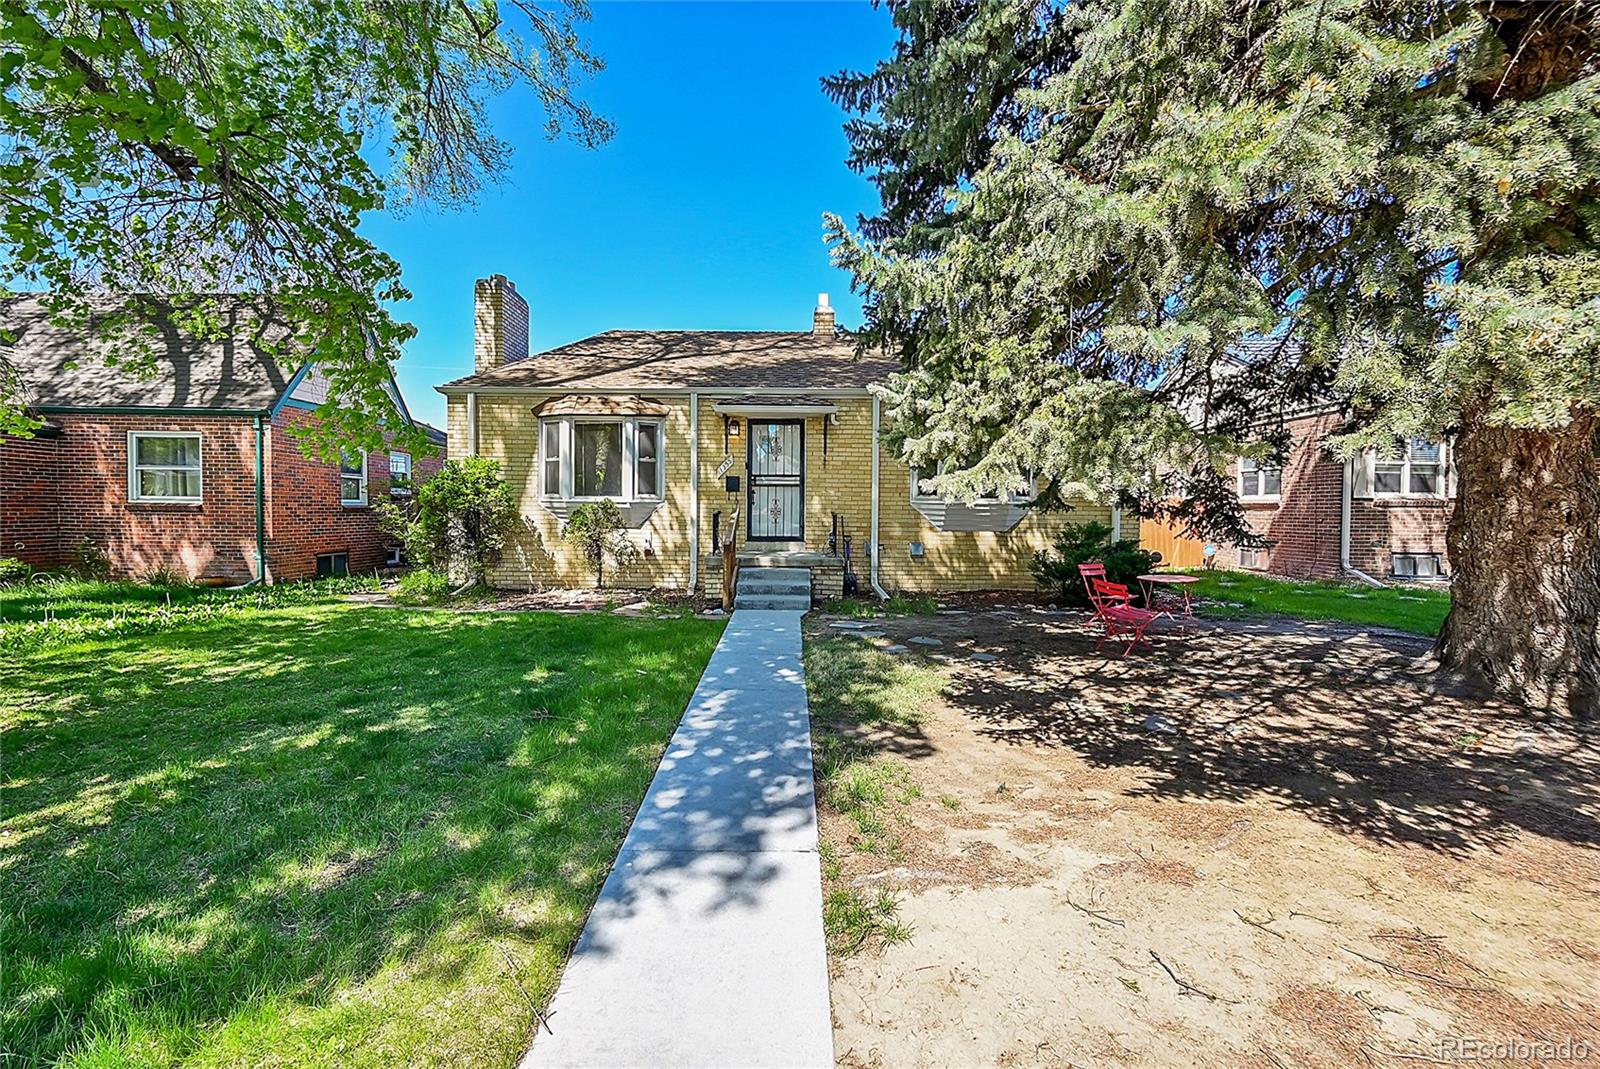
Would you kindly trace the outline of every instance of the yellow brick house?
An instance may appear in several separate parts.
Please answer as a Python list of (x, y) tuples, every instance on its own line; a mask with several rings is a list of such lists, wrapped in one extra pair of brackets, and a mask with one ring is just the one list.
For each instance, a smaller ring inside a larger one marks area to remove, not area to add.
[(809, 331), (609, 331), (537, 354), (528, 353), (528, 306), (507, 278), (496, 275), (475, 285), (475, 373), (438, 387), (448, 400), (449, 455), (493, 457), (519, 493), (525, 525), (490, 577), (498, 587), (587, 586), (592, 577), (578, 553), (559, 536), (564, 519), (584, 500), (612, 498), (625, 516), (639, 558), (611, 580), (619, 586), (718, 590), (721, 563), (716, 543), (738, 516), (736, 542), (741, 563), (809, 569), (816, 596), (837, 595), (844, 583), (846, 551), (861, 594), (1032, 588), (1029, 561), (1067, 523), (1120, 520), (1104, 505), (1080, 501), (1069, 512), (1034, 510), (1022, 495), (972, 503), (946, 502), (921, 492), (910, 468), (880, 442), (882, 414), (872, 388), (896, 369), (893, 360), (856, 356), (853, 340), (838, 331), (825, 294), (820, 296)]

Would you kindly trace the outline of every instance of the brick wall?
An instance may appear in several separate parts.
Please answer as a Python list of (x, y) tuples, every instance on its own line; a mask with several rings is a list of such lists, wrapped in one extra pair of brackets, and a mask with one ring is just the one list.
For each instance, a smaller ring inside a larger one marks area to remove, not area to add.
[(64, 563), (58, 536), (59, 516), (58, 475), (59, 439), (52, 428), (42, 428), (33, 438), (0, 437), (0, 557), (14, 557), (38, 568), (55, 569)]
[[(385, 566), (389, 549), (398, 542), (381, 530), (374, 506), (386, 500), (404, 506), (411, 498), (391, 494), (390, 453), (385, 449), (367, 454), (367, 497), (365, 505), (342, 504), (339, 465), (307, 457), (290, 428), (317, 420), (313, 410), (285, 407), (272, 422), (269, 452), (268, 552), (272, 576), (277, 580), (315, 577), (319, 554), (345, 553), (350, 573), (368, 572)], [(413, 454), (413, 481), (420, 485), (441, 467), (442, 456), (424, 457)]]
[[(910, 471), (885, 450), (881, 458), (880, 539), (883, 544), (882, 581), (891, 589), (920, 591), (1034, 587), (1027, 567), (1034, 551), (1047, 545), (1063, 525), (1097, 519), (1109, 523), (1109, 508), (1082, 501), (1071, 512), (1031, 514), (1008, 532), (939, 531), (911, 502)], [(506, 477), (520, 494), (525, 525), (490, 578), (495, 584), (510, 587), (544, 585), (580, 586), (593, 582), (588, 568), (560, 538), (561, 518), (539, 499), (538, 420), (532, 415), (533, 399), (523, 396), (479, 395), (477, 413), (480, 453), (500, 461)], [(821, 417), (805, 420), (805, 546), (818, 552), (826, 548), (834, 514), (840, 515), (841, 532), (853, 538), (856, 570), (864, 587), (868, 576), (867, 548), (871, 515), (871, 401), (863, 398), (838, 400), (838, 421), (825, 429)], [(630, 536), (640, 548), (648, 544), (653, 552), (607, 582), (626, 587), (687, 586), (691, 551), (689, 458), (691, 415), (687, 397), (654, 398), (670, 407), (663, 447), (666, 470), (666, 500)], [(713, 515), (720, 512), (725, 524), (737, 508), (746, 527), (748, 427), (741, 418), (741, 435), (724, 439), (722, 416), (713, 409), (717, 398), (701, 394), (699, 420), (700, 541), (702, 584), (713, 569), (704, 566), (711, 547)], [(467, 454), (465, 398), (451, 398), (448, 421), (451, 455)], [(740, 478), (740, 492), (728, 495), (723, 486), (726, 475)], [(910, 556), (912, 542), (922, 543), (923, 556)], [(725, 475), (717, 472), (726, 457), (733, 461)]]
[[(254, 518), (254, 434), (251, 419), (238, 417), (105, 415), (96, 413), (52, 415), (62, 432), (52, 443), (8, 441), (2, 446), (7, 542), (29, 539), (11, 534), (17, 517), (28, 517), (38, 555), (17, 554), (43, 567), (63, 567), (75, 562), (84, 543), (105, 556), (114, 575), (139, 578), (162, 572), (188, 579), (219, 578), (241, 581), (253, 575), (255, 555)], [(147, 503), (129, 500), (129, 432), (133, 431), (198, 433), (201, 437), (202, 499), (198, 504)], [(47, 515), (54, 524), (54, 547), (43, 537), (39, 524)]]
[[(84, 544), (104, 555), (116, 577), (142, 578), (162, 573), (188, 579), (248, 580), (256, 571), (255, 480), (255, 430), (251, 416), (130, 416), (89, 413), (52, 416), (62, 432), (55, 438), (7, 439), (0, 443), (0, 555), (15, 556), (44, 569), (73, 566)], [(351, 570), (381, 566), (390, 541), (379, 532), (371, 508), (347, 509), (339, 504), (337, 467), (306, 460), (286, 431), (291, 422), (316, 418), (311, 411), (287, 408), (266, 430), (268, 553), (273, 580), (313, 577), (317, 552), (349, 551)], [(128, 433), (133, 431), (198, 433), (201, 437), (202, 497), (197, 505), (130, 501)], [(369, 463), (369, 503), (387, 493), (389, 456), (374, 452)], [(438, 470), (442, 458), (414, 458), (415, 479), (420, 482)]]
[[(1340, 541), (1345, 464), (1328, 453), (1323, 442), (1342, 422), (1337, 413), (1306, 416), (1288, 423), (1292, 443), (1282, 471), (1281, 491), (1276, 500), (1244, 501), (1249, 527), (1275, 543), (1266, 551), (1266, 571), (1291, 578), (1335, 578), (1341, 574)], [(1395, 552), (1439, 553), (1444, 561), (1446, 531), (1454, 500), (1407, 497), (1392, 499), (1355, 498), (1351, 510), (1351, 565), (1379, 579), (1391, 573), (1391, 558)], [(1239, 546), (1225, 545), (1219, 553), (1219, 565), (1230, 568), (1242, 567)], [(1237, 465), (1230, 465), (1228, 476), (1237, 486)]]

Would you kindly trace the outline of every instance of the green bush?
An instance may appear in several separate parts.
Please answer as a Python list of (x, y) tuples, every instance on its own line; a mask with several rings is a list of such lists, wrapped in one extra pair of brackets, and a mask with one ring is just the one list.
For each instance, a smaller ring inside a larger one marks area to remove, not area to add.
[(562, 530), (562, 537), (579, 548), (585, 559), (595, 571), (597, 588), (602, 588), (605, 556), (611, 556), (618, 568), (624, 567), (637, 557), (638, 551), (628, 537), (622, 515), (616, 504), (608, 499), (583, 504), (574, 509)]
[(1060, 604), (1083, 606), (1088, 604), (1085, 586), (1078, 569), (1079, 564), (1095, 561), (1104, 562), (1108, 581), (1134, 586), (1139, 575), (1151, 572), (1155, 565), (1155, 554), (1140, 548), (1134, 539), (1112, 540), (1112, 528), (1095, 520), (1085, 524), (1068, 526), (1058, 534), (1052, 547), (1035, 553), (1030, 569), (1040, 589), (1052, 592)]
[(4, 585), (24, 582), (31, 578), (35, 570), (29, 565), (19, 559), (0, 557), (0, 585)]
[(449, 460), (438, 473), (417, 488), (414, 517), (388, 504), (378, 507), (382, 528), (403, 541), (409, 558), (429, 569), (448, 574), (452, 566), (466, 569), (474, 583), (484, 584), (488, 567), (497, 559), (520, 519), (516, 491), (502, 479), (499, 462), (487, 458), (469, 457)]

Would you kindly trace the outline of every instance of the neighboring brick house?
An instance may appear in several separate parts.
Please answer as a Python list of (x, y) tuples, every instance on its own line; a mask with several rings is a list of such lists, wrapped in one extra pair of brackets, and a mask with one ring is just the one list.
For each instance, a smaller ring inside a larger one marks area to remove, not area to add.
[[(195, 580), (242, 583), (262, 575), (270, 582), (332, 573), (368, 571), (397, 561), (394, 541), (380, 531), (372, 506), (383, 499), (403, 500), (441, 464), (444, 435), (434, 430), (437, 455), (417, 458), (394, 450), (365, 454), (346, 465), (313, 461), (302, 454), (288, 428), (317, 417), (315, 410), (326, 398), (326, 382), (311, 363), (284, 370), (263, 346), (283, 331), (259, 299), (227, 298), (228, 329), (221, 338), (196, 337), (172, 322), (173, 309), (152, 298), (139, 304), (160, 340), (153, 377), (143, 377), (104, 363), (92, 344), (51, 322), (38, 296), (23, 296), (0, 305), (10, 345), (0, 357), (15, 373), (30, 411), (47, 422), (31, 437), (0, 437), (0, 556), (15, 557), (44, 570), (66, 568), (101, 557), (116, 576), (138, 577), (160, 574)], [(411, 469), (409, 481), (393, 477), (399, 464)]]
[[(1294, 578), (1333, 578), (1358, 573), (1375, 579), (1448, 577), (1446, 534), (1456, 495), (1450, 443), (1410, 442), (1403, 457), (1380, 457), (1370, 450), (1343, 462), (1332, 455), (1326, 441), (1348, 422), (1343, 406), (1332, 400), (1289, 413), (1282, 420), (1292, 442), (1281, 467), (1264, 466), (1252, 461), (1236, 461), (1228, 468), (1252, 529), (1272, 542), (1265, 549), (1244, 549), (1232, 544), (1221, 546), (1217, 562), (1221, 567), (1251, 569)], [(1237, 365), (1249, 359), (1250, 345), (1241, 345), (1240, 354), (1229, 358)]]
[(619, 503), (641, 557), (614, 579), (619, 585), (714, 589), (721, 562), (714, 543), (737, 509), (743, 559), (810, 569), (816, 594), (838, 593), (847, 538), (862, 592), (1031, 588), (1030, 559), (1068, 523), (1117, 522), (1108, 506), (1079, 500), (1069, 512), (1032, 509), (1027, 492), (968, 505), (941, 501), (918, 491), (912, 471), (880, 439), (880, 405), (870, 389), (899, 366), (891, 359), (856, 356), (854, 340), (838, 333), (824, 294), (813, 314), (812, 330), (799, 332), (611, 331), (532, 356), (527, 349), (527, 305), (502, 275), (477, 283), (475, 374), (439, 387), (448, 399), (450, 454), (494, 457), (519, 493), (525, 526), (490, 577), (497, 585), (587, 585), (593, 577), (579, 555), (559, 537), (563, 521), (581, 501), (605, 496)]

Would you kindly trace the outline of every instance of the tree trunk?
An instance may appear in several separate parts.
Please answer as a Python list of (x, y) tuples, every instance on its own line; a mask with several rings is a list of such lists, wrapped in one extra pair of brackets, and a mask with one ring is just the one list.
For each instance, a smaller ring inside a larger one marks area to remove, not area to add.
[(1541, 712), (1593, 719), (1600, 704), (1600, 416), (1579, 411), (1568, 426), (1550, 432), (1491, 426), (1469, 413), (1455, 446), (1459, 493), (1449, 532), (1453, 602), (1436, 647), (1442, 665), (1483, 681), (1501, 695)]

